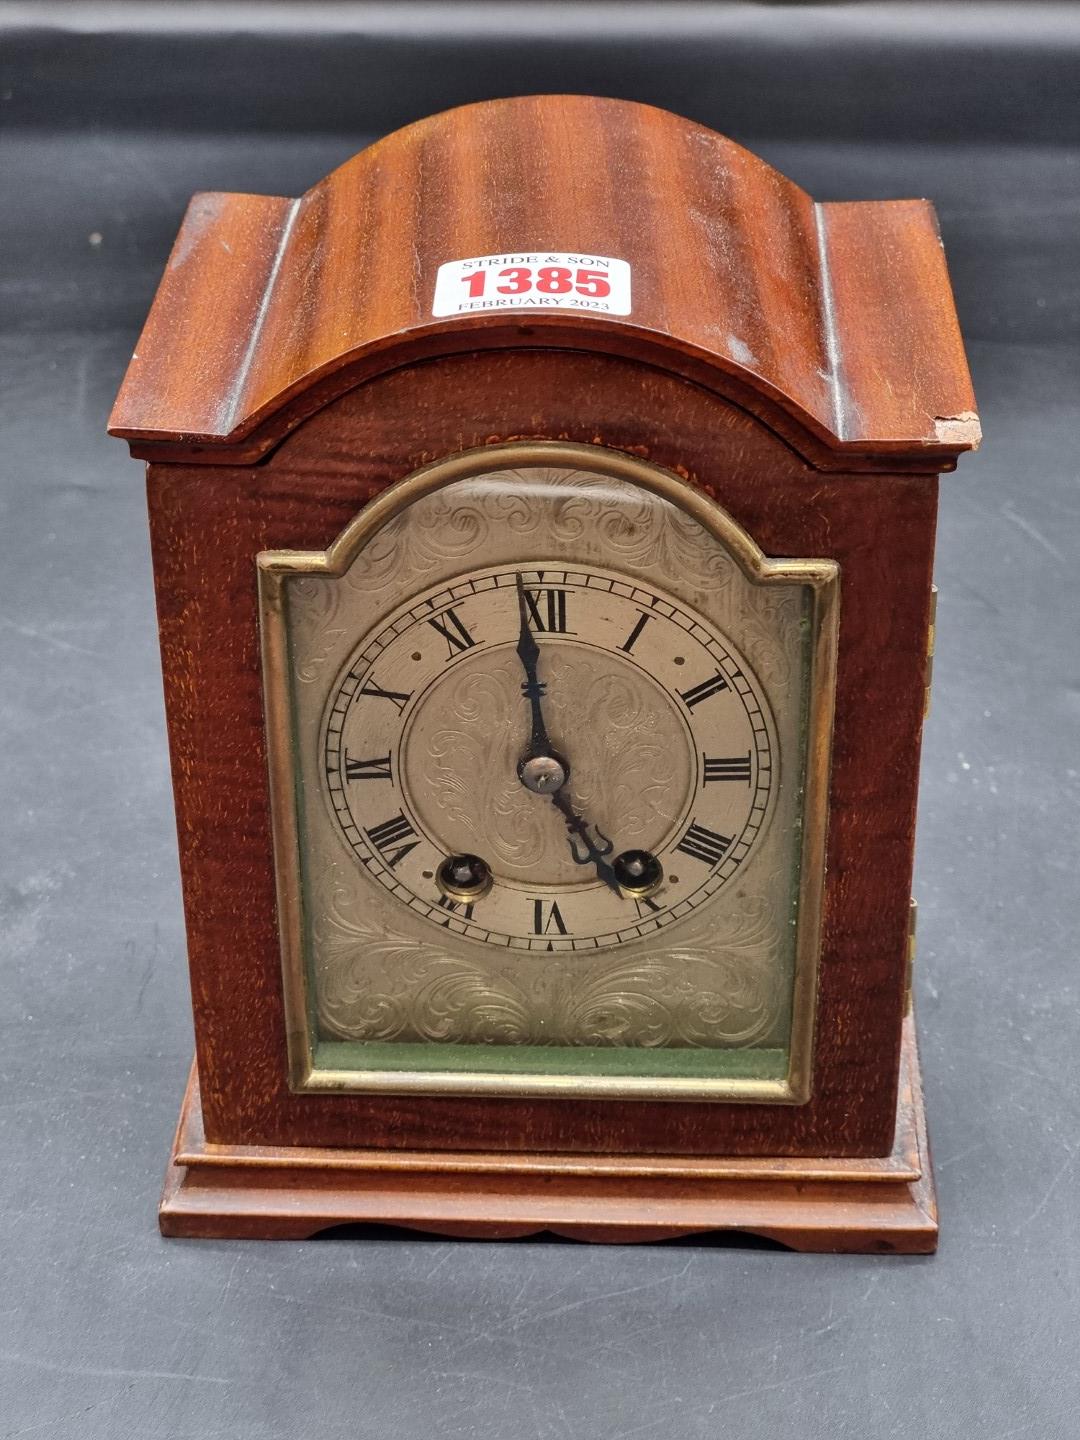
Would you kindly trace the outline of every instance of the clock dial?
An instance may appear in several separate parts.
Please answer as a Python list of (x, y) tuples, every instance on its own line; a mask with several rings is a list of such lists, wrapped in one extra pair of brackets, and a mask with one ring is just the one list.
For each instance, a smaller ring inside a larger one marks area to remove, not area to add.
[[(647, 937), (689, 916), (738, 875), (766, 825), (779, 757), (767, 699), (746, 658), (705, 618), (658, 591), (605, 568), (574, 569), (546, 560), (536, 566), (470, 570), (395, 611), (355, 649), (331, 689), (321, 740), (326, 793), (340, 835), (356, 862), (402, 904), (453, 934), (511, 949), (571, 951), (617, 946)], [(461, 854), (480, 857), (491, 882), (450, 895), (440, 883), (441, 866)], [(552, 758), (563, 783), (532, 788), (525, 767)], [(635, 853), (654, 859), (651, 884), (615, 862)], [(534, 673), (544, 743), (531, 746), (530, 678)], [(530, 667), (519, 654), (523, 633), (535, 658)]]
[(361, 512), (325, 555), (284, 552), (260, 557), (271, 764), (294, 1084), (387, 1089), (407, 1069), (411, 1088), (571, 1093), (578, 1071), (624, 1092), (794, 1098), (788, 1079), (809, 1057), (823, 825), (807, 814), (806, 796), (820, 795), (828, 713), (817, 668), (830, 659), (816, 588), (836, 580), (828, 562), (768, 562), (726, 515), (674, 477), (597, 449), (533, 446), (500, 454), (548, 452), (564, 462), (486, 469), (482, 452), (420, 472)]

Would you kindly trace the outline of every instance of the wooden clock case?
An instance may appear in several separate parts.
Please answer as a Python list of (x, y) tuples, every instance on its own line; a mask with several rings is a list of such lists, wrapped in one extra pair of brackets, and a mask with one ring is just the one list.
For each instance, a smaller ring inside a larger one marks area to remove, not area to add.
[[(938, 1233), (909, 1007), (910, 893), (920, 741), (928, 679), (937, 476), (979, 440), (973, 398), (932, 207), (925, 201), (819, 204), (766, 164), (723, 137), (648, 106), (590, 98), (545, 96), (477, 104), (414, 124), (357, 155), (300, 199), (205, 193), (193, 198), (109, 425), (145, 461), (198, 1049), (161, 1205), (166, 1234), (299, 1237), (347, 1221), (387, 1221), (450, 1234), (509, 1236), (545, 1230), (597, 1239), (640, 1239), (736, 1226), (806, 1249), (932, 1250)], [(714, 497), (771, 557), (832, 557), (841, 570), (840, 624), (812, 1096), (804, 1105), (291, 1093), (288, 1084), (260, 667), (255, 556), (265, 549), (325, 549), (365, 503), (394, 480), (448, 454), (521, 440), (599, 445), (656, 463)], [(633, 309), (626, 317), (551, 309), (431, 318), (436, 267), (459, 257), (529, 252), (538, 246), (623, 258), (632, 266)]]

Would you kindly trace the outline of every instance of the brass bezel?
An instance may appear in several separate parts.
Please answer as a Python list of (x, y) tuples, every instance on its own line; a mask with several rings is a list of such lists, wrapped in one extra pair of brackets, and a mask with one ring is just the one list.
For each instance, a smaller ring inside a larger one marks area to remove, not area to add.
[[(810, 1098), (822, 907), (839, 607), (839, 565), (831, 559), (768, 559), (745, 530), (713, 500), (681, 478), (650, 463), (601, 447), (559, 442), (521, 442), (476, 448), (432, 463), (395, 482), (358, 512), (326, 551), (264, 551), (257, 556), (263, 681), (279, 930), (281, 941), (290, 1087), (296, 1092), (359, 1092), (397, 1094), (487, 1095), (801, 1104)], [(812, 590), (812, 628), (799, 903), (788, 1071), (785, 1079), (597, 1076), (382, 1070), (334, 1070), (316, 1067), (311, 1043), (300, 887), (300, 848), (293, 769), (292, 715), (287, 680), (287, 629), (284, 608), (286, 579), (297, 574), (342, 575), (368, 540), (411, 503), (451, 482), (494, 471), (532, 466), (579, 469), (628, 480), (680, 507), (726, 547), (752, 584), (799, 584)]]
[(661, 867), (660, 875), (650, 883), (639, 885), (632, 885), (619, 882), (619, 887), (623, 895), (632, 899), (645, 899), (656, 893), (662, 886), (664, 882), (664, 875)]
[(457, 886), (444, 879), (442, 873), (442, 865), (435, 875), (435, 884), (439, 891), (449, 899), (466, 902), (480, 900), (491, 890), (493, 883), (493, 877), (489, 868), (485, 879), (482, 885), (470, 887)]

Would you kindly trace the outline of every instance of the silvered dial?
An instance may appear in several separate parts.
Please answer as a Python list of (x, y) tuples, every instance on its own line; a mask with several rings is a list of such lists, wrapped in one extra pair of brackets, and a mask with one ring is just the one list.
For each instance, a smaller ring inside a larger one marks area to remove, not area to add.
[(813, 1018), (837, 578), (832, 562), (767, 558), (734, 519), (685, 482), (631, 458), (587, 447), (529, 443), (451, 457), (400, 481), (360, 510), (323, 552), (271, 551), (259, 557), (267, 726), (292, 1084), (297, 1088), (528, 1094), (686, 1095), (771, 1100), (805, 1098)]

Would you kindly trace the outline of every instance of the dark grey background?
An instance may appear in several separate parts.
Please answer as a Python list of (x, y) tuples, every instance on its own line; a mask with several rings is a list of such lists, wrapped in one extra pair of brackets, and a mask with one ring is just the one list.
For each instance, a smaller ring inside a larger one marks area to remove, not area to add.
[[(1076, 431), (1080, 416), (1080, 13), (1069, 5), (630, 6), (0, 5), (3, 513), (0, 571), (0, 753), (3, 1000), (0, 1043), (0, 1437), (165, 1437), (557, 1440), (689, 1437), (1066, 1437), (1078, 1433), (1077, 827), (1080, 709)], [(442, 106), (491, 95), (563, 89), (649, 99), (733, 134), (822, 198), (929, 195), (937, 201), (986, 428), (986, 448), (943, 482), (938, 668), (926, 743), (916, 887), (921, 907), (917, 997), (944, 1237), (936, 1259), (802, 1257), (713, 1243), (606, 1249), (556, 1243), (468, 1244), (386, 1234), (303, 1245), (161, 1241), (154, 1206), (191, 1049), (182, 925), (140, 469), (104, 431), (106, 415), (189, 193), (213, 187), (296, 195), (376, 135)]]

